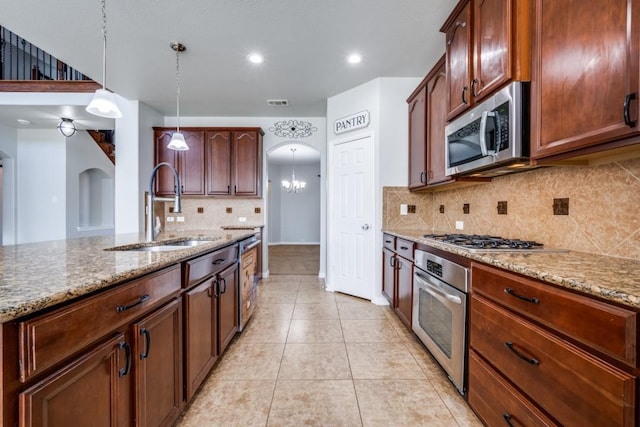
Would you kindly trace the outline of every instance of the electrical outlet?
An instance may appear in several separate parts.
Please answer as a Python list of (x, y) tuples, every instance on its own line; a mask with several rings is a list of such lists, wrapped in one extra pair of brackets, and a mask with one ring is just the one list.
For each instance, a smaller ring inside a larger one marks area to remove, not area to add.
[(464, 225), (463, 221), (456, 221), (455, 226), (457, 230), (462, 230), (464, 229)]
[(185, 217), (183, 216), (180, 216), (176, 217), (177, 222), (185, 222)]
[(246, 222), (246, 217), (240, 217), (238, 218), (239, 222), (243, 223)]
[(401, 204), (400, 207), (400, 215), (407, 215), (408, 213), (408, 208), (407, 204)]
[(176, 219), (172, 216), (168, 216), (167, 218), (166, 216), (166, 222), (174, 222), (175, 220)]

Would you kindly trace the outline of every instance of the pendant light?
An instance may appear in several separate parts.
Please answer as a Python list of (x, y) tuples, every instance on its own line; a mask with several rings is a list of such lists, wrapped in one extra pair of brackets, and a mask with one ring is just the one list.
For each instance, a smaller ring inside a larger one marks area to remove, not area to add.
[(106, 89), (106, 60), (107, 38), (107, 31), (106, 0), (101, 1), (102, 8), (103, 24), (102, 28), (103, 38), (103, 70), (102, 89), (97, 90), (88, 106), (86, 107), (86, 111), (97, 116), (109, 118), (118, 118), (122, 117), (122, 114), (116, 103), (114, 94)]
[(282, 180), (282, 187), (285, 192), (290, 193), (296, 193), (302, 190), (306, 187), (306, 182), (296, 180), (295, 175), (294, 165), (295, 161), (295, 154), (296, 148), (291, 148), (292, 154), (292, 174), (291, 181), (286, 180)]
[(74, 135), (76, 133), (77, 129), (72, 119), (66, 118), (61, 118), (61, 120), (58, 125), (57, 127), (61, 134), (66, 137), (70, 137)]
[(180, 65), (179, 61), (180, 53), (186, 50), (186, 46), (178, 42), (170, 43), (170, 47), (176, 52), (176, 93), (177, 115), (176, 132), (172, 136), (167, 148), (174, 150), (181, 151), (189, 150), (189, 148), (185, 141), (184, 136), (180, 131), (180, 112), (179, 108), (180, 88)]

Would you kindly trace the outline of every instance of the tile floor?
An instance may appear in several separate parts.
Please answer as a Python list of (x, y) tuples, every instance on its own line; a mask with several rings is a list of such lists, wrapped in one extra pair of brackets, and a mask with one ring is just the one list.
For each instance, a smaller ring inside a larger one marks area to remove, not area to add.
[(338, 293), (326, 292), (322, 281), (314, 276), (280, 275), (260, 281), (258, 307), (246, 329), (234, 339), (177, 424), (181, 427), (206, 426), (477, 426), (482, 425), (430, 356), (399, 320), (391, 309)]

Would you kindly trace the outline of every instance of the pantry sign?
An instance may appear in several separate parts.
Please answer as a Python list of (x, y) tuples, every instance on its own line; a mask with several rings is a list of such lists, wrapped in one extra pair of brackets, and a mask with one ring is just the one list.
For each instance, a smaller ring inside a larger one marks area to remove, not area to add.
[(334, 124), (334, 133), (339, 134), (343, 133), (357, 129), (367, 127), (369, 124), (369, 112), (365, 110), (336, 120)]

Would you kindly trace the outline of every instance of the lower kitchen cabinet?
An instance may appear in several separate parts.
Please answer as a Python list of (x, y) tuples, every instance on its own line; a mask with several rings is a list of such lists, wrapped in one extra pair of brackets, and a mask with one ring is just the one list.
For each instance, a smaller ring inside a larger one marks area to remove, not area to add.
[(218, 312), (218, 350), (220, 355), (224, 351), (237, 332), (239, 315), (238, 317), (239, 281), (238, 264), (236, 263), (226, 269), (218, 274), (217, 281), (218, 290), (217, 294)]
[(182, 375), (182, 299), (177, 299), (139, 321), (133, 325), (133, 356), (136, 360), (134, 367), (135, 387), (134, 391), (135, 401), (135, 425), (152, 427), (159, 426), (171, 426), (183, 408)]
[(397, 282), (396, 283), (396, 294), (397, 300), (395, 310), (397, 315), (409, 329), (411, 329), (412, 317), (413, 272), (413, 262), (396, 255)]
[(386, 248), (383, 248), (383, 272), (382, 293), (384, 297), (388, 300), (391, 305), (395, 308), (394, 304), (395, 298), (395, 279), (396, 275), (395, 264), (395, 260), (396, 258), (394, 252)]
[(131, 371), (131, 347), (122, 332), (103, 343), (95, 347), (51, 375), (38, 382), (21, 393), (19, 397), (19, 426), (102, 426), (106, 427), (131, 425), (130, 399)]
[(413, 296), (413, 256), (414, 244), (415, 243), (386, 234), (383, 237), (384, 242), (383, 255), (382, 293), (389, 301), (398, 316), (409, 329), (411, 329)]

